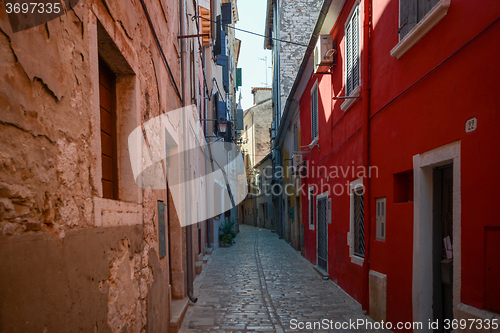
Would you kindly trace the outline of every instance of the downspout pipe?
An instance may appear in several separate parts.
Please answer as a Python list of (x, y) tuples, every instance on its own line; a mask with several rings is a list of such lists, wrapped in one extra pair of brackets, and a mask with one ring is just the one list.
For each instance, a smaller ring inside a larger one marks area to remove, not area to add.
[[(186, 228), (186, 241), (187, 273), (187, 296), (191, 302), (196, 303), (197, 299), (194, 295), (193, 285), (194, 279), (194, 262), (192, 225), (188, 225)], [(181, 80), (182, 102), (182, 107), (185, 107), (186, 93), (185, 59), (187, 52), (185, 39), (180, 39), (181, 45)], [(186, 34), (186, 17), (187, 8), (185, 0), (179, 0), (180, 24), (181, 36)], [(186, 154), (184, 154), (184, 176), (186, 180), (189, 176), (188, 173), (189, 171), (187, 167), (188, 163)], [(189, 196), (188, 189), (185, 190), (185, 202), (189, 202)], [(188, 125), (184, 119), (184, 130), (186, 134), (188, 130)], [(183, 136), (185, 145), (187, 147), (186, 136)], [(190, 212), (186, 210), (185, 214), (189, 214)]]
[(363, 119), (362, 132), (363, 148), (362, 159), (363, 165), (368, 174), (364, 186), (364, 206), (365, 250), (363, 289), (364, 291), (363, 302), (363, 308), (369, 312), (369, 283), (370, 261), (370, 255), (371, 249), (370, 245), (371, 235), (371, 186), (370, 163), (370, 122), (371, 74), (371, 55), (372, 5), (372, 0), (363, 0), (364, 10), (363, 36), (362, 65), (362, 99)]

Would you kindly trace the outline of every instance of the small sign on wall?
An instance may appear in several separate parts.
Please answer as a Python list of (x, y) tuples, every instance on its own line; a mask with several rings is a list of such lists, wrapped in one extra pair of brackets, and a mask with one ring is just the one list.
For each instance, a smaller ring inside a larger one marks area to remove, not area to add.
[(468, 133), (476, 130), (477, 128), (477, 118), (475, 117), (468, 120), (467, 121), (465, 127), (465, 132)]

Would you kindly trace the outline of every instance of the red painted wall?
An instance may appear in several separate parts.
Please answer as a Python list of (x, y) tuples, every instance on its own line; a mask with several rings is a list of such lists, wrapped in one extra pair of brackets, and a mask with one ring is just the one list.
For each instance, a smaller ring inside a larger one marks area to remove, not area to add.
[[(479, 308), (483, 308), (484, 296), (484, 227), (489, 226), (500, 226), (500, 220), (494, 217), (494, 203), (500, 197), (492, 190), (500, 185), (500, 178), (497, 172), (492, 172), (492, 166), (500, 164), (500, 98), (498, 94), (500, 69), (499, 59), (500, 53), (500, 22), (494, 25), (472, 40), (500, 15), (500, 3), (490, 1), (479, 4), (473, 1), (453, 1), (445, 18), (404, 55), (399, 60), (390, 56), (390, 51), (398, 41), (396, 31), (398, 7), (398, 1), (375, 1), (373, 16), (371, 122), (371, 163), (379, 166), (380, 177), (373, 180), (372, 198), (387, 196), (387, 241), (383, 243), (372, 239), (371, 269), (388, 274), (388, 318), (411, 319), (411, 294), (413, 230), (413, 203), (393, 203), (393, 174), (412, 169), (412, 156), (461, 139), (461, 187), (462, 213), (461, 217), (462, 243), (462, 280), (461, 301)], [(465, 122), (472, 117), (478, 117), (478, 130), (471, 133), (465, 133)], [(395, 259), (399, 265), (393, 265), (387, 258)]]
[[(355, 103), (346, 113), (339, 108), (343, 100), (333, 101), (332, 96), (345, 96), (344, 79), (342, 71), (344, 52), (344, 27), (345, 21), (350, 13), (354, 1), (348, 1), (342, 15), (336, 25), (343, 28), (334, 31), (333, 40), (340, 46), (337, 58), (337, 65), (331, 75), (313, 75), (309, 80), (308, 86), (300, 101), (301, 119), (301, 143), (306, 144), (311, 143), (310, 91), (316, 80), (318, 80), (319, 104), (318, 113), (319, 147), (313, 148), (308, 162), (309, 170), (315, 170), (315, 176), (305, 179), (308, 187), (314, 184), (320, 188), (325, 184), (324, 190), (329, 189), (329, 196), (332, 200), (332, 224), (328, 225), (328, 269), (331, 279), (357, 300), (361, 302), (363, 290), (362, 286), (363, 280), (362, 267), (351, 262), (347, 240), (347, 235), (349, 228), (350, 198), (346, 189), (346, 182), (356, 180), (356, 175), (352, 175), (352, 169), (362, 165), (362, 110), (360, 102)], [(313, 263), (317, 264), (317, 227), (315, 222), (315, 227), (312, 231), (305, 227), (305, 257)], [(349, 173), (346, 178), (340, 173), (337, 178), (330, 166)], [(303, 221), (309, 221), (309, 207), (303, 207)], [(328, 167), (327, 171), (322, 170), (324, 174), (318, 175), (320, 167)], [(306, 195), (302, 202), (309, 202)]]
[[(394, 203), (394, 174), (412, 170), (413, 156), (458, 140), (461, 142), (461, 183), (462, 277), (461, 302), (480, 308), (484, 308), (485, 292), (485, 227), (500, 227), (500, 220), (495, 209), (498, 200), (500, 153), (500, 21), (486, 28), (500, 16), (500, 1), (481, 2), (461, 0), (452, 1), (446, 17), (404, 55), (399, 59), (390, 56), (390, 52), (397, 42), (399, 1), (373, 0), (373, 27), (371, 45), (370, 151), (371, 165), (378, 167), (378, 178), (371, 178), (371, 244), (370, 269), (386, 274), (388, 278), (387, 321), (412, 321), (413, 210), (413, 202)], [(331, 75), (313, 75), (306, 90), (301, 99), (301, 143), (311, 143), (310, 90), (315, 80), (319, 79), (319, 147), (313, 148), (308, 165), (343, 166), (362, 165), (362, 101), (358, 100), (346, 113), (339, 109), (343, 100), (331, 100), (332, 96), (344, 96), (344, 25), (354, 3), (348, 0), (332, 32), (333, 39), (338, 45), (337, 65)], [(360, 266), (351, 263), (347, 243), (347, 233), (349, 229), (349, 196), (329, 194), (332, 199), (332, 224), (328, 226), (329, 259), (328, 265), (331, 278), (358, 301), (363, 301), (363, 279), (367, 278)], [(385, 242), (375, 240), (375, 201), (377, 197), (387, 197), (387, 237)], [(310, 230), (305, 226), (305, 257), (316, 264), (316, 230)], [(326, 182), (332, 187), (335, 183), (345, 184), (346, 180), (352, 181), (357, 177), (326, 179), (325, 175), (305, 179), (308, 185)], [(472, 117), (478, 117), (478, 130), (465, 134), (465, 122)], [(308, 208), (304, 203), (303, 220), (308, 221)], [(302, 202), (307, 204), (308, 198), (304, 197)]]

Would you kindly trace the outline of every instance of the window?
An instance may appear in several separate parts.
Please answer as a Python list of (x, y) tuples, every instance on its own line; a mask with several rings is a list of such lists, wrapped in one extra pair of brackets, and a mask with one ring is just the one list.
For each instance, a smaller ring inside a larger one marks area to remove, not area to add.
[(354, 207), (354, 212), (353, 210), (354, 218), (354, 254), (360, 257), (364, 257), (365, 248), (364, 227), (364, 207), (363, 194), (364, 190), (362, 187), (356, 189), (353, 191)]
[(400, 25), (398, 31), (400, 40), (404, 38), (425, 16), (440, 0), (416, 0), (412, 1), (404, 0), (400, 0), (399, 7), (400, 5), (399, 12), (400, 18), (399, 23)]
[(315, 217), (314, 210), (314, 187), (312, 186), (310, 187), (309, 188), (309, 228), (310, 230), (314, 230), (314, 215)]
[(363, 179), (361, 178), (350, 183), (350, 229), (348, 236), (349, 253), (351, 258), (351, 262), (359, 265), (363, 265), (365, 248), (364, 225), (364, 200), (363, 196), (364, 194)]
[(311, 112), (312, 136), (312, 140), (316, 139), (318, 136), (318, 82), (316, 81), (311, 90)]
[(294, 152), (298, 151), (298, 127), (296, 122), (294, 125), (293, 135), (294, 139)]
[(116, 78), (114, 74), (104, 61), (99, 58), (99, 83), (100, 117), (101, 141), (102, 180), (103, 198), (118, 200), (118, 188), (116, 142)]
[(359, 42), (360, 38), (359, 9), (359, 3), (353, 10), (345, 26), (345, 60), (346, 96), (350, 96), (359, 85), (360, 57)]
[(446, 16), (451, 0), (415, 0), (411, 1), (405, 0), (400, 0), (399, 5), (399, 23), (398, 32), (400, 41), (391, 51), (391, 56), (398, 58), (398, 59), (403, 55)]

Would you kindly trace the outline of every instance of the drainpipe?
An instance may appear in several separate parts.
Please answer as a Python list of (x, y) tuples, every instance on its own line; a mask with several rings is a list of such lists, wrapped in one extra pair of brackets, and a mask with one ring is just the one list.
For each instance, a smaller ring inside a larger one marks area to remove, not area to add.
[[(194, 271), (194, 258), (192, 236), (192, 225), (188, 225), (186, 228), (186, 245), (187, 267), (187, 295), (191, 302), (197, 303), (197, 299), (194, 295), (193, 291)], [(181, 38), (181, 78), (182, 100), (182, 106), (185, 107), (186, 95), (185, 61), (185, 57), (187, 53), (185, 39)], [(183, 36), (186, 34), (186, 22), (185, 17), (187, 8), (185, 0), (179, 0), (180, 16), (180, 35)], [(187, 180), (189, 176), (189, 171), (187, 167), (188, 163), (186, 154), (184, 154), (184, 176)], [(189, 192), (186, 188), (185, 195), (185, 203), (189, 202)], [(183, 130), (188, 134), (188, 125), (184, 119), (184, 126)], [(185, 148), (187, 145), (186, 136), (183, 136)], [(185, 214), (189, 214), (191, 212), (186, 209)]]
[[(370, 55), (371, 51), (371, 16), (372, 0), (364, 0), (363, 48), (362, 69), (362, 82), (363, 96), (362, 101), (363, 105), (363, 125), (362, 129), (363, 145), (363, 151), (362, 158), (365, 171), (369, 171), (370, 163), (370, 109), (371, 75), (370, 71), (371, 67), (370, 63), (371, 59)], [(371, 211), (370, 207), (371, 197), (371, 178), (367, 176), (365, 187), (364, 197), (365, 197), (364, 203), (365, 239), (365, 257), (364, 274), (365, 278), (363, 282), (364, 295), (363, 298), (363, 308), (369, 311), (369, 283), (370, 261), (371, 220)]]

